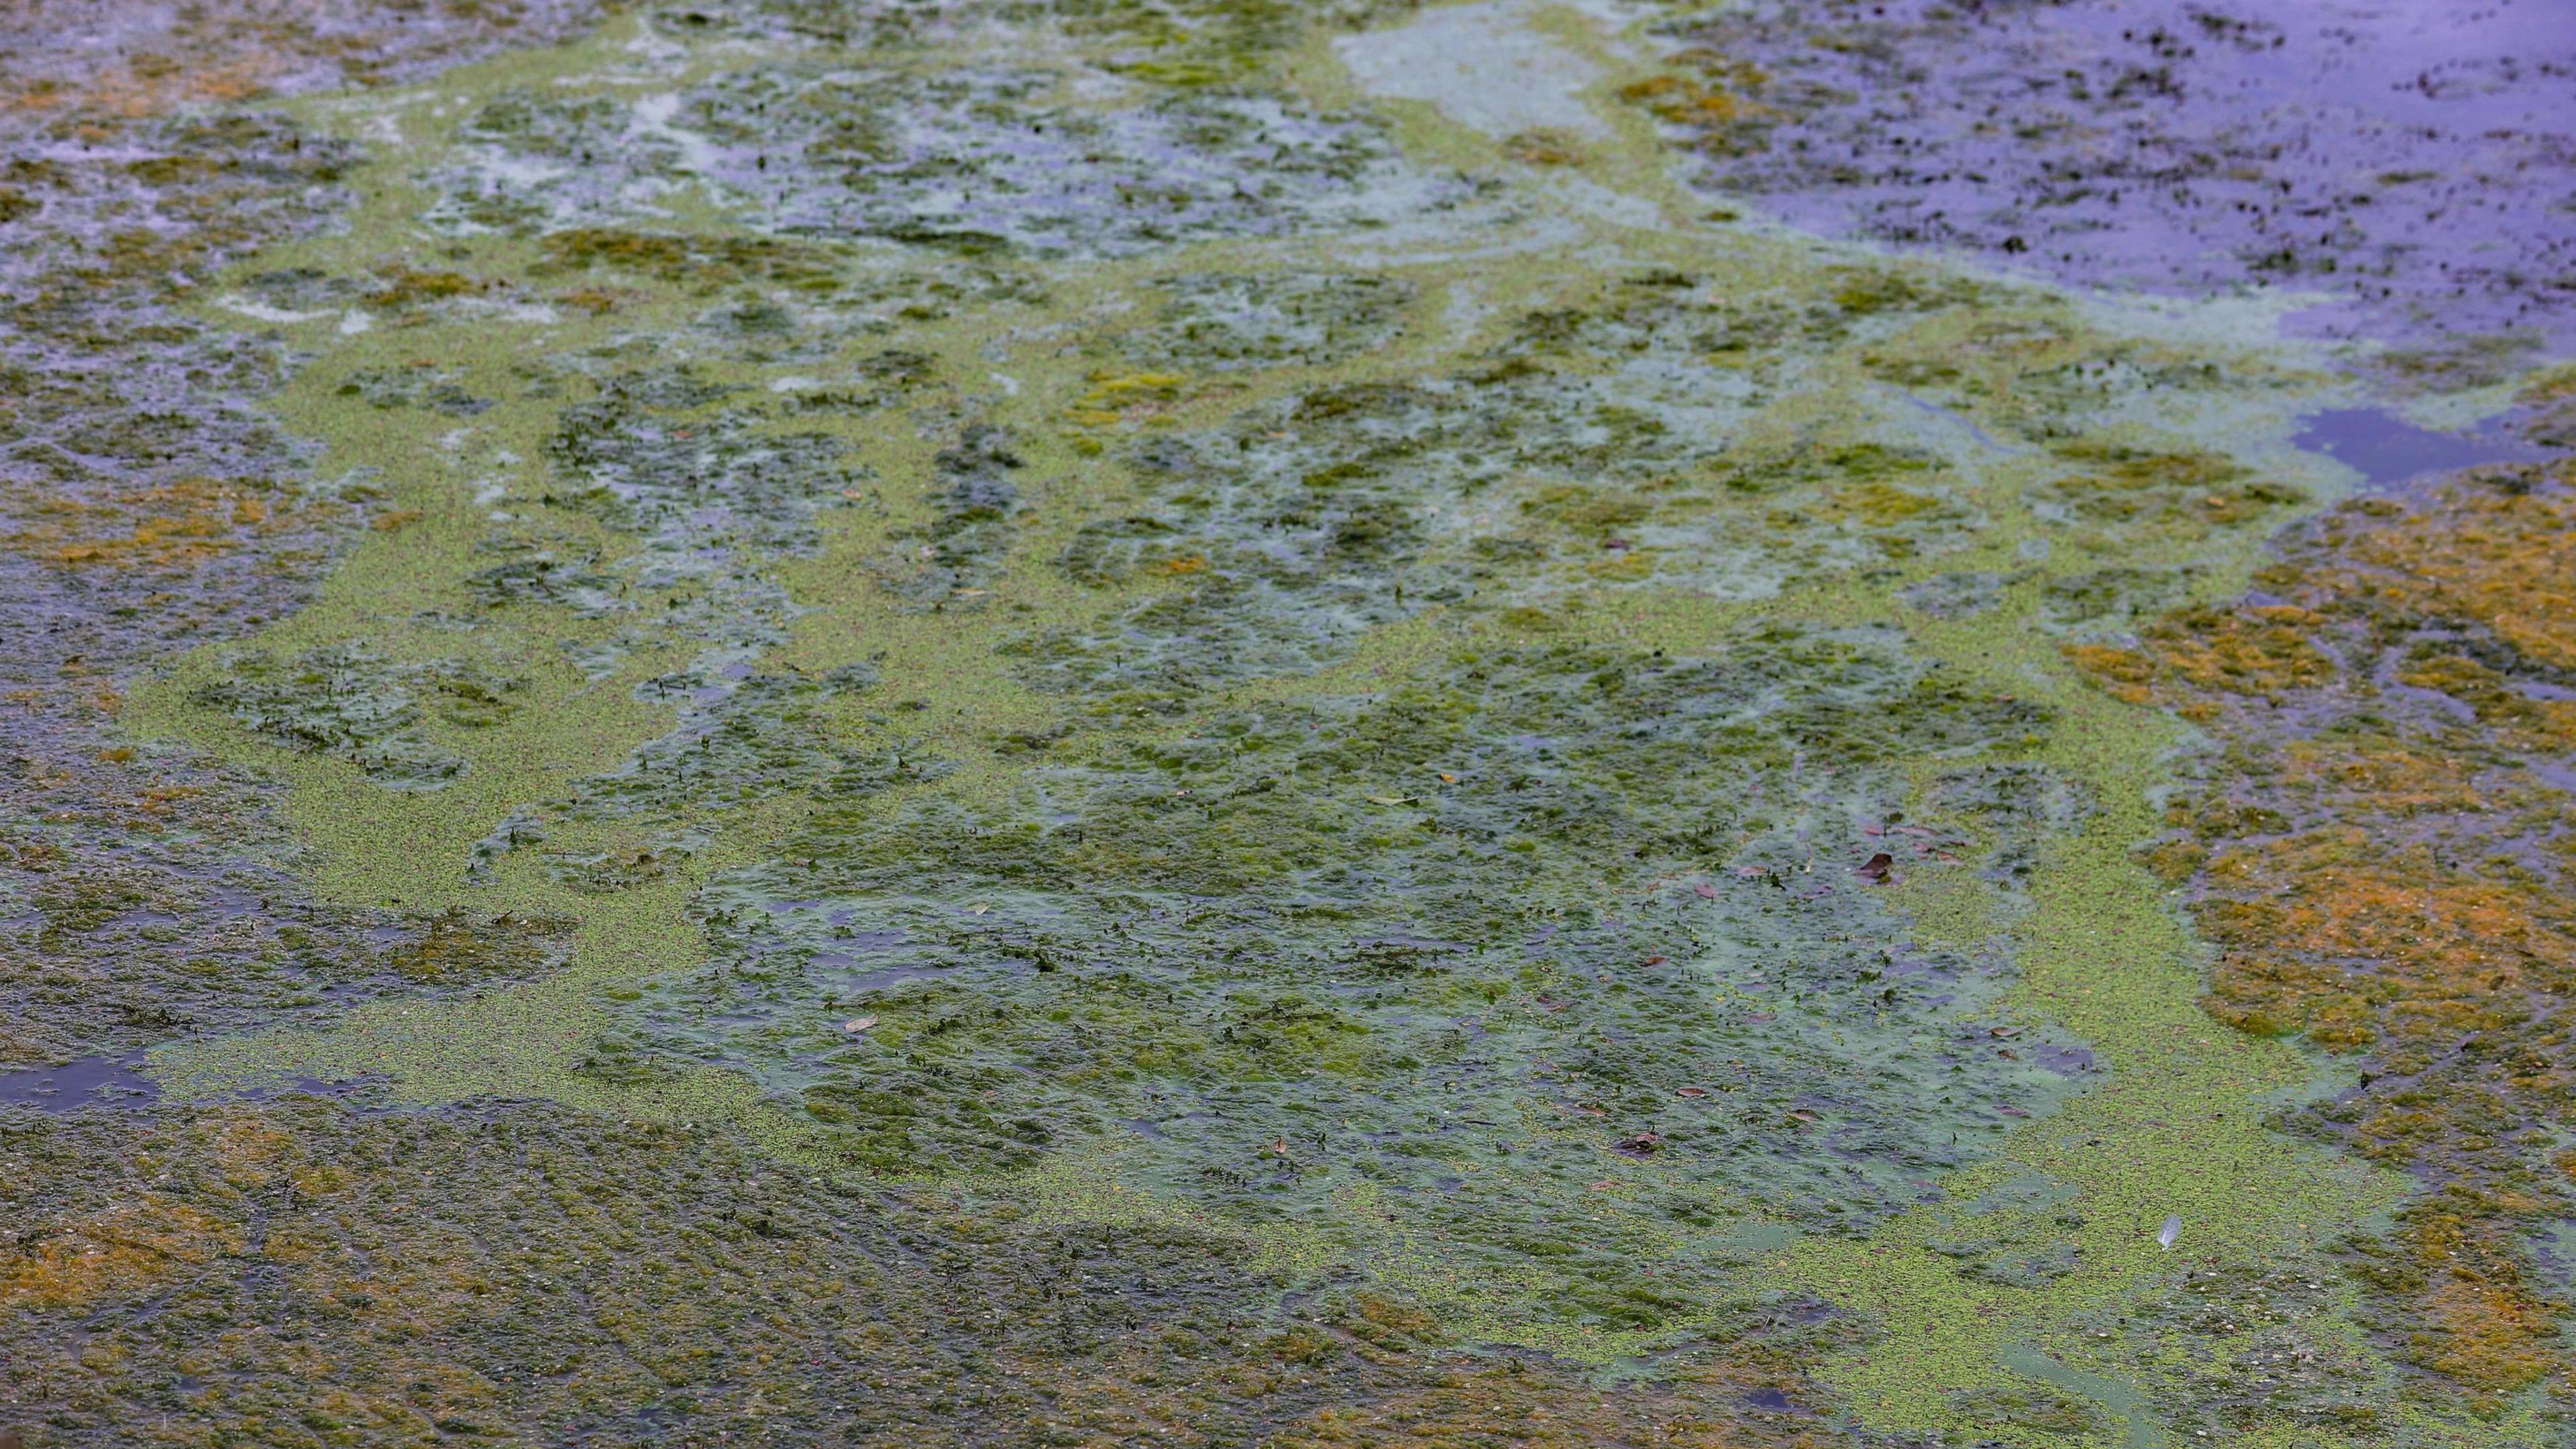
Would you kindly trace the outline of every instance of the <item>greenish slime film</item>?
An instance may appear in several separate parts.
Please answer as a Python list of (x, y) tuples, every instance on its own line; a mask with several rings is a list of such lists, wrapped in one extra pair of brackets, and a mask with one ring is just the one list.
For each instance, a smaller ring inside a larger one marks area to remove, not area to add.
[[(1893, 245), (1729, 187), (1835, 98), (1794, 86), (1778, 5), (1378, 0), (278, 0), (227, 16), (72, 3), (9, 52), (0, 203), (7, 676), (0, 905), (0, 1446), (498, 1444), (2523, 1446), (2572, 1441), (2576, 1090), (2553, 1014), (2576, 983), (2576, 556), (2567, 551), (2576, 376), (2522, 332), (2302, 337), (2290, 281), (2164, 294), (2094, 287), (1990, 251)], [(2317, 443), (2320, 417), (2487, 448), (2401, 480)], [(1823, 5), (1796, 47), (1927, 44), (1982, 8), (1901, 7), (1924, 31)]]

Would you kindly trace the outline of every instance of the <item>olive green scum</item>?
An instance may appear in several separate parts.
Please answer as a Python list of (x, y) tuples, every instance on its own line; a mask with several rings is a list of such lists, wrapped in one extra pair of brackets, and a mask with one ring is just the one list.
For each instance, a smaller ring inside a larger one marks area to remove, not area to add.
[[(227, 264), (187, 312), (292, 359), (267, 410), (312, 450), (299, 496), (354, 521), (308, 604), (165, 661), (122, 705), (125, 734), (273, 779), (297, 875), (334, 919), (382, 921), (415, 967), (363, 1001), (314, 992), (149, 1051), (166, 1122), (145, 1149), (78, 1115), (9, 1140), (18, 1159), (199, 1161), (210, 1222), (279, 1185), (268, 1230), (203, 1228), (236, 1256), (375, 1182), (286, 1272), (315, 1275), (363, 1240), (375, 1275), (491, 1273), (508, 1314), (427, 1317), (418, 1425), (369, 1398), (183, 1410), (171, 1442), (816, 1441), (1033, 1422), (1118, 1365), (1121, 1399), (1048, 1442), (1373, 1443), (1361, 1405), (1433, 1443), (1494, 1372), (1551, 1385), (1503, 1436), (1706, 1443), (2452, 1445), (2545, 1442), (2537, 1393), (2484, 1420), (2410, 1387), (2331, 1255), (2410, 1186), (2264, 1125), (2349, 1070), (2203, 1014), (2203, 952), (2165, 885), (2130, 857), (2202, 746), (2186, 724), (2088, 685), (2062, 651), (2246, 589), (2272, 535), (2348, 492), (2354, 475), (2291, 439), (2354, 384), (2275, 332), (2266, 301), (2123, 303), (1713, 212), (1677, 172), (1651, 7), (1567, 3), (653, 3), (419, 83), (282, 102), (283, 125), (353, 146), (342, 219)], [(158, 1340), (186, 1382), (303, 1372), (239, 1336), (239, 1305)], [(357, 1323), (431, 1289), (310, 1282)], [(1111, 1329), (1062, 1306), (1125, 1282)], [(916, 1383), (904, 1355), (979, 1342)], [(596, 1367), (610, 1337), (651, 1372)]]

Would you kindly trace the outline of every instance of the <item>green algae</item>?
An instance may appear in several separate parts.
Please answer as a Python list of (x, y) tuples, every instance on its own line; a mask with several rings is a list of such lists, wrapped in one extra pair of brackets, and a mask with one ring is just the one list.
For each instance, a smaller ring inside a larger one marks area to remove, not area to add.
[[(1171, 1191), (1214, 1190), (1225, 1206), (1270, 1213), (1358, 1176), (1419, 1193), (1474, 1162), (1579, 1190), (1623, 1142), (1631, 1158), (1707, 1161), (1685, 1170), (1790, 1219), (1865, 1224), (1955, 1160), (1935, 1127), (1886, 1115), (1901, 1101), (1973, 1114), (2003, 1098), (2043, 1102), (2063, 1087), (2038, 1068), (1945, 1067), (1937, 1041), (1985, 992), (1974, 963), (1861, 947), (1826, 924), (1856, 913), (1848, 820), (1822, 819), (1788, 762), (1796, 750), (1827, 752), (1858, 773), (1895, 753), (1972, 753), (2032, 726), (2009, 702), (1948, 697), (1861, 640), (1755, 639), (1724, 661), (1487, 653), (1448, 661), (1472, 693), (1416, 685), (1363, 712), (1294, 710), (1208, 720), (1201, 735), (1083, 762), (1058, 752), (1006, 815), (899, 814), (851, 838), (827, 814), (790, 846), (787, 873), (715, 884), (706, 899), (716, 956), (707, 973), (659, 986), (646, 1030), (682, 1058), (741, 1054), (825, 1122), (855, 1125), (849, 1161), (883, 1170), (926, 1167), (981, 1136), (937, 1126), (924, 1106), (938, 1081), (1041, 1144), (1123, 1125), (1172, 1148)], [(1502, 1138), (1541, 1128), (1536, 1145), (1412, 1140), (1436, 1101), (1463, 1101)], [(1711, 742), (1755, 798), (1778, 791), (1778, 805), (1733, 820), (1700, 814)], [(1748, 1004), (1817, 1020), (1794, 1049), (1746, 1029)], [(1742, 842), (1731, 876), (1671, 883), (1714, 838)], [(1915, 731), (1881, 736), (1869, 719), (1906, 694), (1926, 696)], [(1914, 1017), (1929, 1036), (1890, 1039), (1887, 1018)], [(1758, 687), (1772, 677), (1804, 680), (1812, 699)], [(1491, 907), (1496, 881), (1511, 881), (1509, 911)], [(1418, 798), (1351, 793), (1418, 788)]]
[(354, 643), (316, 649), (284, 663), (254, 652), (225, 658), (221, 680), (198, 688), (194, 702), (224, 710), (253, 732), (296, 750), (335, 755), (353, 762), (369, 780), (395, 790), (439, 789), (467, 768), (464, 756), (431, 740), (423, 729), (432, 718), (458, 729), (487, 729), (517, 714), (521, 682), (463, 659), (441, 659), (412, 664), (396, 663)]
[[(1814, 1294), (1859, 1327), (1810, 1367), (1874, 1428), (1971, 1429), (2036, 1444), (2185, 1425), (2223, 1393), (2105, 1350), (2051, 1388), (2019, 1346), (2161, 1292), (2157, 1220), (2253, 1260), (2395, 1195), (2267, 1134), (2248, 1101), (2312, 1079), (2291, 1048), (2228, 1039), (2198, 1015), (2194, 947), (2127, 846), (2151, 833), (2167, 725), (2077, 689), (2033, 625), (2119, 632), (2172, 585), (2223, 593), (2304, 495), (2173, 413), (2148, 430), (2120, 410), (2255, 374), (2281, 396), (2227, 432), (2249, 458), (2288, 434), (2294, 368), (2121, 340), (2058, 299), (1748, 240), (1596, 229), (1599, 280), (1520, 253), (1509, 221), (1458, 220), (1496, 255), (1398, 274), (1262, 242), (1192, 253), (1190, 272), (997, 261), (982, 237), (1053, 259), (1287, 228), (1258, 207), (1080, 233), (1061, 205), (1009, 220), (867, 212), (901, 260), (841, 242), (862, 191), (795, 191), (811, 160), (752, 169), (756, 217), (828, 216), (798, 241), (731, 235), (726, 211), (564, 187), (562, 213), (512, 203), (493, 157), (617, 150), (619, 183), (663, 198), (681, 148), (636, 143), (633, 112), (541, 87), (615, 55), (607, 42), (450, 81), (471, 105), (377, 112), (464, 161), (386, 162), (353, 233), (259, 265), (356, 277), (424, 210), (511, 232), (452, 260), (476, 290), (413, 286), (401, 328), (295, 335), (342, 361), (307, 370), (279, 411), (412, 519), (362, 541), (319, 604), (259, 643), (322, 681), (298, 694), (209, 656), (138, 699), (134, 723), (275, 771), (340, 898), (577, 921), (571, 959), (549, 979), (470, 1002), (383, 1004), (334, 1027), (166, 1051), (174, 1087), (382, 1073), (394, 1101), (540, 1097), (612, 1117), (735, 1124), (800, 1171), (993, 1194), (1069, 1223), (1188, 1217), (1276, 1255), (1280, 1293), (1351, 1276), (1419, 1305), (1424, 1335), (1627, 1366), (1733, 1333), (1756, 1286)], [(691, 83), (716, 142), (753, 147), (762, 105), (809, 130), (852, 90), (814, 66)], [(1198, 123), (1227, 167), (1252, 103), (1155, 100), (1097, 122), (1106, 152)], [(960, 91), (885, 89), (980, 126), (1067, 122), (1034, 84), (969, 75)], [(460, 639), (517, 682), (497, 718), (426, 722)], [(420, 729), (460, 763), (434, 794), (373, 791), (365, 752)], [(2048, 445), (2015, 458), (1876, 390), (1894, 380), (1991, 434)], [(481, 302), (487, 282), (526, 305), (577, 280), (599, 295), (513, 322)], [(1205, 75), (1119, 52), (1109, 73), (1188, 91)], [(1185, 375), (1102, 397), (1101, 355)], [(2328, 1426), (2333, 1395), (2236, 1417)], [(882, 149), (882, 120), (855, 110), (834, 143)], [(2091, 1050), (2100, 1072), (2049, 1070), (2040, 1049)], [(2114, 1403), (2085, 1372), (2149, 1386)], [(375, 671), (344, 697), (331, 660)]]
[(1280, 366), (1330, 366), (1390, 345), (1403, 333), (1418, 290), (1405, 280), (1355, 275), (1198, 273), (1159, 278), (1155, 285), (1162, 299), (1149, 324), (1119, 341), (1121, 353), (1140, 364), (1213, 372)]

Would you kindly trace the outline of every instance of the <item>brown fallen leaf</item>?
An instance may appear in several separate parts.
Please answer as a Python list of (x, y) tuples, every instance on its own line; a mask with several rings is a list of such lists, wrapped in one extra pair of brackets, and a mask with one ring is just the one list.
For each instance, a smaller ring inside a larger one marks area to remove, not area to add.
[(1885, 883), (1890, 877), (1894, 862), (1892, 856), (1885, 852), (1879, 852), (1870, 857), (1865, 863), (1855, 869), (1855, 874), (1874, 884)]
[(871, 1016), (853, 1018), (844, 1023), (842, 1028), (845, 1032), (852, 1033), (863, 1032), (877, 1024), (878, 1018)]
[(1660, 1135), (1652, 1132), (1642, 1132), (1613, 1144), (1613, 1149), (1623, 1154), (1642, 1159), (1652, 1156), (1661, 1147), (1663, 1140)]
[(1707, 1096), (1708, 1092), (1704, 1088), (1686, 1086), (1676, 1089), (1676, 1095), (1685, 1098), (1699, 1098)]

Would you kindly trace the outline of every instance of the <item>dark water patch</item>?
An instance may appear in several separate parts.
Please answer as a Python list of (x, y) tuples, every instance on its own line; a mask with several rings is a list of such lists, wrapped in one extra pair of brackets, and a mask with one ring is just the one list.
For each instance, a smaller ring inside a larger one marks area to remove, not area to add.
[(910, 980), (939, 978), (947, 968), (939, 964), (907, 962), (871, 969), (859, 965), (859, 958), (849, 953), (825, 952), (815, 956), (811, 964), (813, 969), (826, 974), (835, 984), (841, 998), (851, 998), (889, 989)]
[[(54, 1115), (91, 1109), (133, 1111), (163, 1104), (163, 1086), (152, 1077), (148, 1057), (100, 1055), (76, 1059), (59, 1066), (0, 1073), (0, 1112), (16, 1106)], [(485, 1118), (509, 1105), (495, 1100), (427, 1106), (398, 1105), (385, 1098), (384, 1090), (394, 1079), (385, 1073), (365, 1073), (345, 1079), (330, 1080), (301, 1075), (225, 1094), (217, 1100), (278, 1105), (293, 1099), (319, 1100), (366, 1113), (431, 1113), (443, 1116)]]
[(2076, 1076), (2097, 1070), (2094, 1054), (2089, 1048), (2042, 1042), (2031, 1044), (2026, 1055), (2037, 1064), (2062, 1076)]
[(2488, 464), (2532, 462), (2548, 458), (2548, 452), (2509, 436), (2483, 431), (2463, 435), (2422, 429), (2378, 408), (2331, 409), (2311, 415), (2292, 442), (2300, 448), (2332, 458), (2362, 473), (2369, 484), (2382, 486)]
[(0, 1109), (23, 1106), (50, 1113), (68, 1112), (92, 1107), (132, 1108), (150, 1105), (159, 1097), (159, 1087), (141, 1073), (143, 1059), (97, 1056), (75, 1059), (61, 1066), (0, 1073)]
[(1674, 72), (1628, 91), (1703, 160), (1700, 179), (1710, 190), (1752, 195), (1793, 223), (1904, 244), (1967, 248), (2079, 282), (2188, 294), (2267, 286), (2335, 296), (2294, 319), (2294, 330), (2329, 337), (2459, 337), (2521, 332), (2561, 345), (2576, 334), (2576, 290), (2562, 282), (2576, 238), (2560, 219), (2572, 167), (2567, 143), (2576, 31), (2548, 0), (2417, 0), (2385, 6), (2276, 0), (2099, 0), (2085, 4), (1950, 4), (1937, 0), (1848, 0), (1794, 5), (1768, 0), (1718, 16), (1673, 22)]

